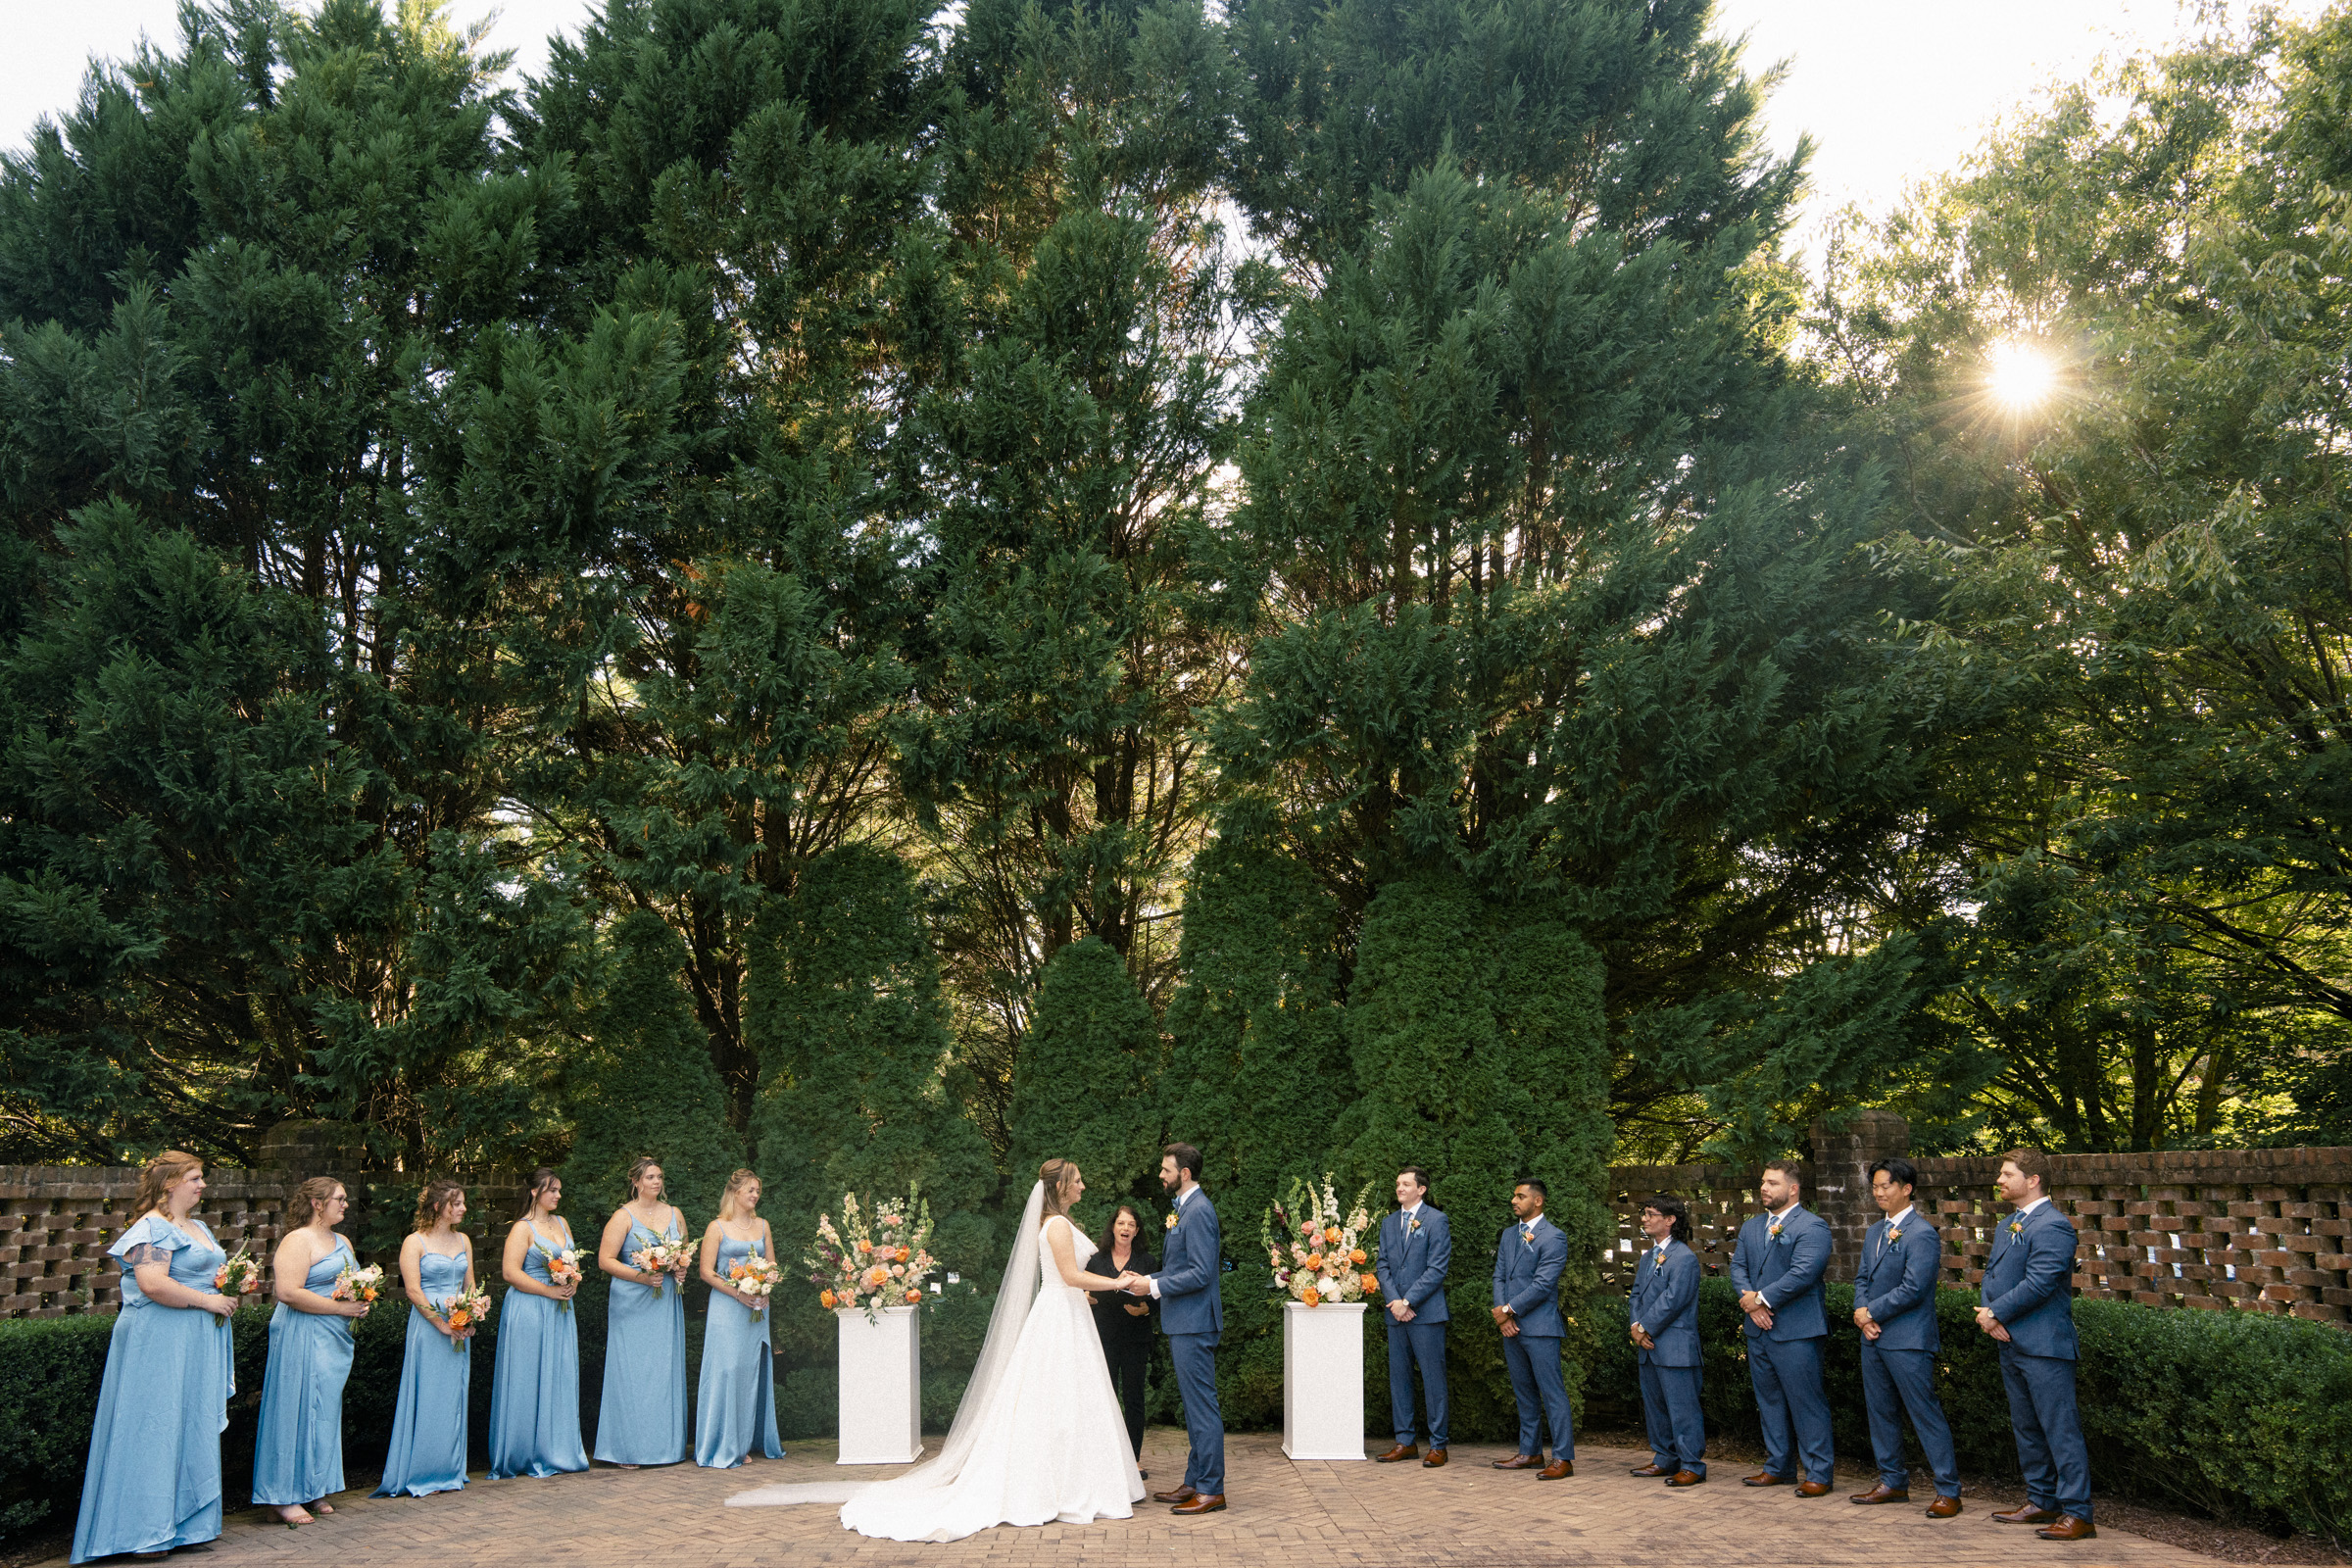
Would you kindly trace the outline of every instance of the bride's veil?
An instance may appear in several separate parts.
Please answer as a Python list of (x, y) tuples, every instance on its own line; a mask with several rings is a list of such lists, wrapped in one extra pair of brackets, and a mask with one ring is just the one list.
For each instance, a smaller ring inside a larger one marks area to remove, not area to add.
[(978, 1426), (1009, 1365), (1028, 1315), (1036, 1300), (1042, 1276), (1040, 1242), (1045, 1188), (1042, 1180), (1032, 1186), (1004, 1271), (980, 1355), (940, 1454), (899, 1476), (883, 1482), (783, 1485), (754, 1489), (725, 1499), (735, 1506), (844, 1501), (875, 1486), (911, 1490), (943, 1489), (956, 1481), (974, 1446)]

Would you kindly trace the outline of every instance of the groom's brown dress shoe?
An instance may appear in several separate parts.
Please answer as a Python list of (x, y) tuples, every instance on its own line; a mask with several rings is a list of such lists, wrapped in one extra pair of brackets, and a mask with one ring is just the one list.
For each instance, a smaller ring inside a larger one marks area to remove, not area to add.
[(1441, 1447), (1433, 1447), (1423, 1459), (1423, 1466), (1429, 1468), (1437, 1468), (1445, 1466), (1447, 1462), (1448, 1456), (1447, 1449)]
[(1688, 1470), (1681, 1470), (1666, 1480), (1665, 1485), (1671, 1488), (1685, 1488), (1702, 1484), (1706, 1478), (1701, 1474)]
[(1963, 1505), (1959, 1496), (1954, 1494), (1938, 1494), (1925, 1511), (1926, 1516), (1933, 1519), (1951, 1518), (1961, 1513)]
[(1910, 1500), (1907, 1489), (1886, 1487), (1882, 1481), (1865, 1493), (1852, 1495), (1849, 1500), (1853, 1503), (1864, 1505), (1877, 1505)]
[(1823, 1481), (1806, 1480), (1798, 1485), (1795, 1490), (1796, 1496), (1810, 1498), (1827, 1495), (1832, 1490), (1830, 1483)]
[(1541, 1469), (1544, 1463), (1539, 1455), (1520, 1453), (1507, 1458), (1492, 1461), (1492, 1467), (1500, 1470)]
[(2037, 1538), (2054, 1541), (2082, 1541), (2095, 1539), (2097, 1532), (2089, 1520), (2064, 1513), (2055, 1523), (2035, 1531)]
[(1197, 1490), (1187, 1483), (1171, 1490), (1152, 1493), (1153, 1501), (1172, 1504), (1186, 1502), (1198, 1495)]
[(1539, 1473), (1539, 1480), (1552, 1480), (1565, 1479), (1573, 1476), (1573, 1466), (1571, 1462), (1563, 1459), (1555, 1459)]
[(1192, 1515), (1224, 1510), (1227, 1505), (1224, 1494), (1197, 1494), (1189, 1500), (1177, 1504), (1171, 1508), (1171, 1514)]
[(1631, 1469), (1631, 1475), (1642, 1477), (1663, 1477), (1674, 1473), (1654, 1462)]
[(2054, 1511), (2035, 1509), (2029, 1501), (2012, 1510), (1994, 1512), (1991, 1517), (1994, 1521), (2006, 1524), (2020, 1524), (2042, 1525), (2054, 1522), (2058, 1516)]
[(1415, 1445), (1401, 1444), (1385, 1452), (1375, 1456), (1375, 1462), (1387, 1463), (1403, 1461), (1418, 1457), (1419, 1451)]

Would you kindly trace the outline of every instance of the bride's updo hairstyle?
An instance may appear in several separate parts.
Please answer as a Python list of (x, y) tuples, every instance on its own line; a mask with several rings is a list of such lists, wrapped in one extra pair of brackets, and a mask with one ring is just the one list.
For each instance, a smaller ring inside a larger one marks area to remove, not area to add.
[(1047, 1160), (1040, 1167), (1039, 1178), (1044, 1187), (1043, 1217), (1066, 1215), (1071, 1204), (1070, 1191), (1078, 1168), (1064, 1158), (1055, 1157)]

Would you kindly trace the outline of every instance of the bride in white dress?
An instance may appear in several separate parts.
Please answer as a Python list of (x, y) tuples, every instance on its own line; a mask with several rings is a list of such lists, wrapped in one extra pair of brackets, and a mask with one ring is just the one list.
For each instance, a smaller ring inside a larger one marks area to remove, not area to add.
[(909, 1542), (950, 1542), (994, 1526), (1131, 1518), (1145, 1492), (1085, 1293), (1119, 1289), (1129, 1280), (1086, 1271), (1097, 1246), (1071, 1224), (1067, 1212), (1084, 1191), (1081, 1172), (1067, 1160), (1047, 1160), (1026, 1206), (978, 1364), (940, 1456), (892, 1479), (864, 1485), (777, 1485), (731, 1496), (729, 1506), (840, 1500), (843, 1525), (870, 1537)]

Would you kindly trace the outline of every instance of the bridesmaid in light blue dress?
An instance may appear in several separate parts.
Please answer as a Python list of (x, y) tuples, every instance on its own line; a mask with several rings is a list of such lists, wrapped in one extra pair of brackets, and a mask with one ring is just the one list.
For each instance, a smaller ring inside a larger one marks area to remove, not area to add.
[(458, 1230), (467, 1208), (462, 1185), (440, 1178), (428, 1184), (420, 1196), (414, 1230), (404, 1241), (400, 1262), (404, 1291), (411, 1304), (394, 1422), (377, 1496), (416, 1496), (463, 1489), (466, 1483), (472, 1326), (452, 1330), (444, 1311), (449, 1300), (475, 1286), (471, 1239)]
[(576, 1320), (570, 1308), (578, 1282), (557, 1284), (548, 1267), (553, 1254), (574, 1247), (568, 1224), (556, 1214), (562, 1192), (561, 1178), (544, 1166), (533, 1173), (526, 1215), (512, 1226), (504, 1250), (502, 1274), (510, 1288), (500, 1307), (488, 1442), (491, 1480), (525, 1475), (543, 1477), (589, 1468), (579, 1423), (579, 1375)]
[(122, 1552), (158, 1556), (174, 1547), (209, 1542), (221, 1534), (222, 1504), (220, 1440), (233, 1384), (233, 1299), (217, 1292), (213, 1281), (226, 1255), (193, 1210), (206, 1186), (201, 1160), (172, 1150), (150, 1161), (142, 1175), (134, 1221), (108, 1252), (122, 1261), (122, 1306), (113, 1326), (71, 1556), (74, 1563)]
[(341, 1441), (342, 1400), (354, 1354), (352, 1320), (367, 1315), (368, 1302), (334, 1299), (330, 1294), (344, 1268), (358, 1265), (348, 1240), (335, 1232), (349, 1205), (344, 1186), (329, 1176), (302, 1182), (287, 1212), (293, 1226), (276, 1249), (271, 1273), (277, 1303), (270, 1324), (268, 1362), (256, 1441), (252, 1497), (256, 1505), (272, 1507), (289, 1526), (314, 1522), (309, 1503), (321, 1515), (335, 1511), (324, 1499), (344, 1490)]
[(700, 1273), (711, 1288), (698, 1390), (696, 1463), (707, 1467), (731, 1468), (743, 1464), (756, 1443), (768, 1459), (784, 1457), (775, 1418), (770, 1322), (764, 1304), (738, 1293), (726, 1276), (729, 1268), (748, 1255), (774, 1256), (771, 1227), (756, 1214), (761, 1184), (751, 1171), (739, 1169), (730, 1177), (717, 1218), (706, 1229), (700, 1250)]
[(660, 1242), (683, 1242), (682, 1214), (663, 1201), (663, 1172), (656, 1160), (640, 1157), (628, 1171), (629, 1200), (609, 1219), (600, 1243), (598, 1265), (613, 1279), (609, 1296), (608, 1340), (595, 1459), (628, 1468), (677, 1463), (686, 1456), (687, 1407), (682, 1273), (642, 1271), (631, 1261), (641, 1250)]

